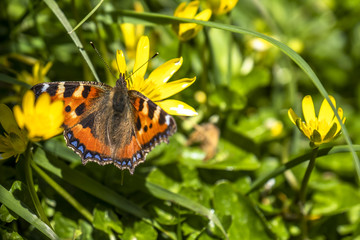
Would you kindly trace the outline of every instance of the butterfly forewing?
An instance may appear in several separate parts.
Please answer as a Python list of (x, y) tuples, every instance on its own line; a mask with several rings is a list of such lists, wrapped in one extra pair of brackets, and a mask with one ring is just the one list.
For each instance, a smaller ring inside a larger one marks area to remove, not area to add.
[(46, 92), (50, 95), (52, 100), (64, 100), (64, 108), (65, 118), (64, 122), (65, 128), (70, 128), (77, 124), (80, 116), (87, 109), (94, 99), (97, 99), (105, 93), (111, 90), (110, 86), (101, 83), (93, 82), (53, 82), (49, 83), (44, 83), (38, 84), (32, 87), (33, 92), (34, 91), (36, 98), (41, 94)]

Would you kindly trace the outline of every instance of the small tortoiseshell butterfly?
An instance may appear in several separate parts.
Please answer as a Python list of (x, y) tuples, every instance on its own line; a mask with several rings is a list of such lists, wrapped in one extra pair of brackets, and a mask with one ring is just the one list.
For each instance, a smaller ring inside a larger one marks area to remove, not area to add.
[(176, 130), (176, 123), (174, 119), (157, 105), (145, 96), (139, 92), (134, 90), (128, 90), (124, 76), (121, 74), (114, 88), (102, 83), (94, 82), (78, 82), (74, 81), (66, 82), (54, 82), (37, 84), (31, 88), (37, 97), (42, 93), (46, 92), (50, 94), (52, 100), (63, 100), (65, 118), (63, 126), (64, 128), (64, 135), (67, 146), (76, 152), (81, 157), (83, 165), (90, 161), (94, 161), (101, 165), (110, 164), (112, 163), (120, 169), (128, 169), (132, 175), (135, 168), (139, 163), (144, 162), (146, 156), (154, 147), (162, 142), (168, 142), (168, 137), (174, 134)]

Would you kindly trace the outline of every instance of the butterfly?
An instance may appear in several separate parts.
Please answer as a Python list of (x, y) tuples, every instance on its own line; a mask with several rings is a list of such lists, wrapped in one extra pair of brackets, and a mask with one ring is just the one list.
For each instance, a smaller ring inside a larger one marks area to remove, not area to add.
[(67, 146), (80, 156), (83, 164), (85, 164), (90, 161), (96, 162), (101, 165), (112, 164), (121, 169), (128, 169), (132, 175), (136, 166), (145, 160), (146, 156), (154, 147), (162, 142), (168, 143), (168, 138), (176, 132), (177, 128), (174, 118), (167, 113), (143, 94), (135, 90), (128, 90), (124, 74), (120, 74), (115, 86), (111, 87), (103, 83), (79, 81), (57, 82), (41, 83), (31, 87), (37, 97), (46, 92), (50, 95), (52, 100), (60, 100), (64, 101), (64, 109), (65, 119), (63, 125), (64, 131), (63, 133)]

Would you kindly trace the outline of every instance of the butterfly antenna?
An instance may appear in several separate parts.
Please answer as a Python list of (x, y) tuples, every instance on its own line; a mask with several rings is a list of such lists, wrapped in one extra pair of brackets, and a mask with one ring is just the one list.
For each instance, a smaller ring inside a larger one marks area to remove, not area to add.
[(155, 57), (159, 55), (159, 52), (156, 52), (154, 55), (145, 62), (139, 67), (132, 72), (126, 79), (130, 78), (132, 75), (133, 75), (145, 65), (150, 61), (155, 58)]
[(92, 41), (90, 41), (90, 44), (93, 48), (102, 61), (105, 66), (107, 67), (108, 71), (112, 74), (115, 79), (118, 79), (115, 75), (111, 70), (109, 66), (104, 59), (97, 49)]

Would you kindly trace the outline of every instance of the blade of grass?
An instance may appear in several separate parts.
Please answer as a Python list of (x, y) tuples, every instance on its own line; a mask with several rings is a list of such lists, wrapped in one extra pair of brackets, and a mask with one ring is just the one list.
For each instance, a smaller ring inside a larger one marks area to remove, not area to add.
[(89, 177), (82, 173), (76, 170), (70, 168), (64, 163), (60, 161), (57, 162), (57, 166), (55, 166), (46, 158), (36, 158), (35, 161), (37, 165), (57, 176), (65, 181), (89, 194), (109, 203), (114, 206), (124, 211), (129, 213), (142, 219), (149, 218), (149, 214), (144, 210), (130, 201), (129, 201), (114, 191)]
[[(67, 32), (71, 32), (72, 30), (72, 28), (68, 20), (62, 11), (54, 0), (43, 0), (52, 11), (63, 25)], [(100, 80), (91, 61), (83, 47), (83, 46), (75, 32), (73, 32), (68, 34), (70, 35), (70, 36), (73, 41), (85, 60), (94, 76), (97, 82), (100, 82)]]
[(32, 88), (31, 87), (31, 86), (24, 82), (18, 80), (14, 78), (1, 73), (0, 74), (0, 81), (4, 82), (5, 83), (19, 85), (28, 89)]
[[(310, 159), (312, 153), (308, 153), (294, 158), (290, 161), (286, 163), (278, 168), (272, 171), (266, 175), (259, 178), (253, 183), (251, 187), (246, 194), (247, 195), (253, 192), (265, 184), (268, 180), (277, 176), (281, 174), (285, 171), (290, 169)], [(318, 158), (323, 156), (330, 155), (338, 153), (350, 152), (349, 147), (348, 145), (341, 145), (343, 146), (338, 146), (321, 149), (319, 150), (318, 154)], [(360, 152), (360, 145), (354, 145), (353, 147), (355, 151)]]
[(32, 161), (31, 164), (32, 167), (51, 187), (55, 190), (66, 200), (80, 213), (91, 223), (93, 220), (92, 214), (81, 204), (74, 198), (63, 188), (58, 184), (41, 169), (38, 167), (34, 161)]
[(169, 191), (156, 184), (150, 183), (151, 182), (146, 182), (146, 186), (148, 191), (153, 195), (156, 197), (161, 199), (170, 201), (175, 203), (181, 206), (191, 210), (197, 213), (206, 217), (211, 221), (217, 226), (218, 226), (221, 231), (224, 235), (227, 240), (229, 238), (228, 237), (225, 230), (220, 221), (216, 215), (213, 210), (207, 208), (202, 205), (183, 196)]
[(80, 21), (78, 25), (73, 29), (69, 32), (67, 33), (71, 34), (75, 31), (89, 18), (94, 14), (96, 10), (100, 7), (104, 0), (101, 0), (94, 8), (91, 12), (90, 10), (90, 13), (86, 15), (84, 19)]
[[(169, 232), (165, 229), (159, 224), (155, 221), (150, 218), (148, 213), (137, 205), (126, 199), (107, 187), (92, 179), (80, 172), (70, 168), (64, 163), (60, 161), (57, 162), (57, 166), (53, 165), (46, 157), (42, 158), (36, 158), (34, 159), (37, 165), (57, 176), (72, 185), (88, 193), (93, 196), (98, 198), (120, 209), (141, 219), (147, 223), (154, 226), (166, 235), (171, 239), (175, 239), (171, 232)], [(45, 151), (51, 152), (51, 149), (45, 149)]]
[[(268, 42), (277, 47), (297, 64), (311, 80), (322, 96), (327, 100), (334, 112), (342, 128), (342, 132), (349, 147), (353, 158), (356, 173), (358, 182), (360, 185), (360, 164), (359, 159), (354, 149), (350, 136), (339, 115), (338, 114), (336, 109), (332, 102), (331, 102), (327, 92), (315, 73), (303, 58), (288, 46), (264, 34), (243, 28), (235, 26), (214, 22), (174, 17), (161, 14), (138, 12), (127, 10), (118, 10), (113, 12), (118, 18), (119, 14), (125, 16), (132, 18), (141, 19), (159, 24), (186, 23), (194, 23), (205, 26), (224, 30), (240, 34), (246, 34), (263, 39)], [(116, 19), (114, 15), (114, 19)]]
[(7, 208), (14, 212), (41, 232), (50, 239), (60, 239), (52, 229), (46, 224), (42, 221), (34, 214), (30, 211), (29, 210), (24, 203), (17, 199), (8, 191), (1, 185), (0, 186), (0, 202), (4, 204)]

